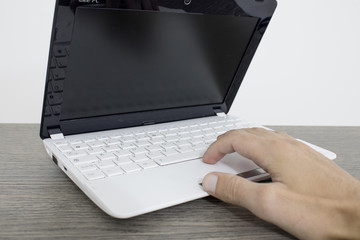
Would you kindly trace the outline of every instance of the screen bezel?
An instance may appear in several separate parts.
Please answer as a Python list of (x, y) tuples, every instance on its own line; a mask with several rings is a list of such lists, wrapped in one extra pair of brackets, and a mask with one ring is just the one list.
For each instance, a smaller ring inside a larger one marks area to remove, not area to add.
[[(275, 0), (268, 0), (273, 3), (270, 8), (265, 10), (260, 8), (259, 11), (253, 11), (251, 13), (246, 13), (246, 15), (258, 18), (259, 20), (244, 54), (241, 59), (240, 63), (227, 93), (222, 103), (204, 105), (198, 106), (182, 107), (171, 109), (163, 109), (150, 111), (92, 117), (70, 120), (51, 119), (50, 121), (44, 121), (45, 102), (47, 98), (47, 85), (45, 90), (40, 135), (42, 139), (48, 138), (50, 135), (49, 131), (52, 129), (60, 130), (64, 136), (89, 132), (100, 131), (146, 125), (183, 120), (187, 119), (198, 118), (216, 115), (216, 112), (221, 112), (228, 113), (252, 59), (277, 5)], [(56, 32), (56, 24), (59, 0), (57, 0), (55, 9), (53, 27), (50, 49), (48, 66), (50, 66), (51, 53), (54, 43), (54, 39)], [(248, 4), (252, 4), (248, 0), (244, 0)], [(49, 75), (49, 67), (48, 68)]]

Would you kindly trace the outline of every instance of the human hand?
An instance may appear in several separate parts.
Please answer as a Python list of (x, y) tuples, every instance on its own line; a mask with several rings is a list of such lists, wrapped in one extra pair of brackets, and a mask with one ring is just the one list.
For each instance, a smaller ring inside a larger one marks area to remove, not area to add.
[(334, 238), (355, 239), (360, 239), (360, 182), (350, 175), (324, 156), (304, 144), (285, 134), (260, 128), (233, 130), (218, 137), (217, 141), (210, 146), (202, 158), (205, 163), (214, 164), (227, 154), (236, 152), (252, 160), (271, 175), (272, 183), (255, 183), (235, 175), (222, 173), (209, 173), (203, 180), (203, 187), (209, 194), (226, 202), (247, 208), (257, 216), (278, 226), (301, 239), (330, 239)]

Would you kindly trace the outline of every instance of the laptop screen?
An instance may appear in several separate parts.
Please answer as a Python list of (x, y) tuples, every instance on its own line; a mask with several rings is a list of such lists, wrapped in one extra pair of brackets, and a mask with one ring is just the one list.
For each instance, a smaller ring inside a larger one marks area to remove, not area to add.
[(219, 103), (223, 102), (258, 22), (258, 18), (252, 17), (241, 17), (230, 16), (123, 10), (78, 8), (76, 12), (66, 79), (62, 107), (61, 120), (67, 120), (107, 115), (138, 112)]

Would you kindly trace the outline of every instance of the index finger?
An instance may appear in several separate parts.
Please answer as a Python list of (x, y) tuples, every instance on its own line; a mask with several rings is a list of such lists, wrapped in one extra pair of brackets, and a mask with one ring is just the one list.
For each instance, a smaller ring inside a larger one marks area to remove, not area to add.
[(258, 165), (266, 170), (267, 166), (265, 161), (269, 156), (269, 150), (264, 142), (264, 138), (260, 135), (252, 133), (249, 129), (245, 130), (241, 129), (242, 130), (233, 130), (226, 133), (220, 137), (209, 147), (203, 156), (203, 160), (205, 163), (214, 164), (223, 158), (227, 154), (231, 153), (236, 152), (243, 156), (252, 160)]

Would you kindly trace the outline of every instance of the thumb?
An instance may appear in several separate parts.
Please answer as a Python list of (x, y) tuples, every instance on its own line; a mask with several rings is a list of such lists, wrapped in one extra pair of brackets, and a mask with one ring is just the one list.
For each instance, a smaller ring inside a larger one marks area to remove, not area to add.
[(202, 182), (203, 189), (208, 193), (213, 196), (225, 202), (248, 208), (250, 211), (254, 209), (259, 199), (259, 194), (262, 187), (258, 184), (238, 176), (237, 175), (222, 173), (214, 172), (216, 173), (210, 173), (205, 176)]

